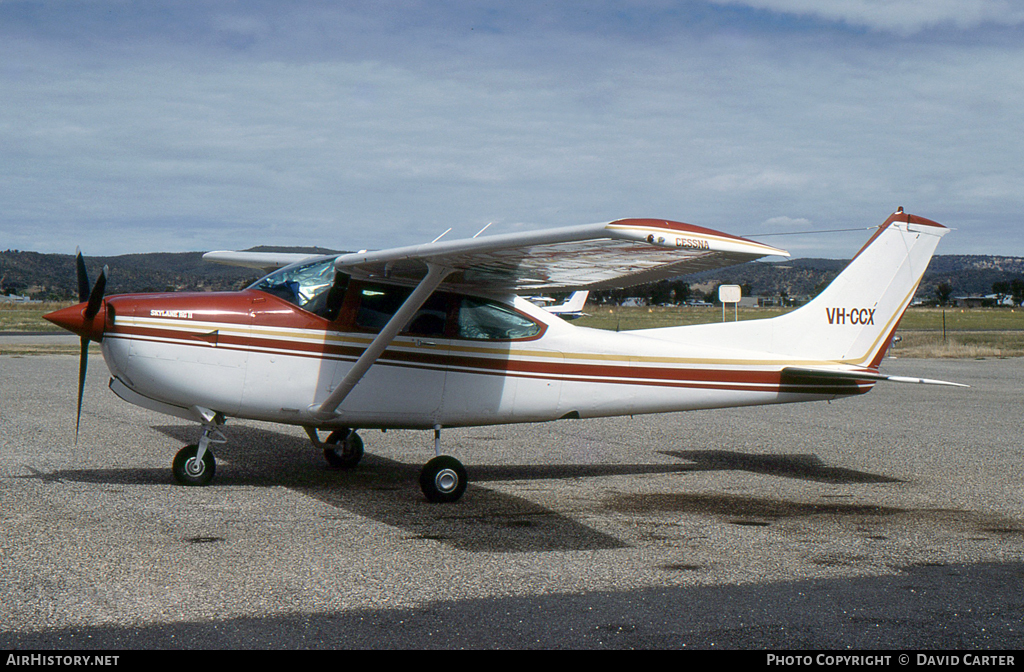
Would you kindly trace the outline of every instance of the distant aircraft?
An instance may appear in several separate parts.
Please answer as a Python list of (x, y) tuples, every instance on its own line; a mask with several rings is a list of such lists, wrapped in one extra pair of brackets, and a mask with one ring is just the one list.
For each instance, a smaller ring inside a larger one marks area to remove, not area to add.
[(583, 311), (586, 301), (589, 295), (589, 291), (577, 291), (570, 294), (568, 298), (560, 304), (548, 306), (547, 303), (554, 303), (555, 299), (545, 296), (538, 296), (526, 297), (529, 301), (551, 313), (557, 315), (564, 319), (571, 320), (587, 315)]
[(900, 210), (891, 215), (833, 283), (805, 307), (772, 319), (617, 332), (574, 326), (520, 296), (561, 290), (590, 291), (650, 282), (787, 252), (743, 238), (670, 220), (638, 219), (318, 257), (244, 252), (210, 252), (208, 260), (277, 270), (238, 292), (138, 294), (104, 297), (107, 268), (91, 288), (81, 255), (77, 256), (80, 304), (46, 315), (47, 319), (82, 336), (78, 413), (80, 418), (89, 340), (99, 342), (111, 375), (110, 390), (132, 404), (202, 424), (199, 441), (180, 450), (171, 464), (175, 480), (186, 485), (207, 485), (215, 474), (215, 459), (209, 445), (226, 441), (222, 428), (228, 418), (245, 418), (301, 426), (333, 467), (353, 468), (365, 451), (356, 428), (433, 429), (435, 457), (422, 468), (419, 485), (429, 502), (451, 502), (460, 499), (469, 481), (462, 463), (441, 451), (441, 428), (824, 400), (868, 392), (878, 380), (952, 384), (888, 376), (877, 369), (946, 227)]

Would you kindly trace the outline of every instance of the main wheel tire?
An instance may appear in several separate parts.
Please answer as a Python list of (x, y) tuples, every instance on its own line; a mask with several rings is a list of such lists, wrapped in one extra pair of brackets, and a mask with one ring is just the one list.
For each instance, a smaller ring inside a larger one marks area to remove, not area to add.
[(215, 474), (216, 464), (215, 457), (212, 451), (207, 449), (201, 462), (196, 459), (198, 452), (198, 445), (193, 444), (184, 447), (176, 455), (172, 464), (172, 472), (175, 479), (179, 484), (190, 486), (205, 486), (211, 482)]
[(329, 446), (324, 449), (324, 456), (330, 467), (338, 469), (350, 469), (355, 467), (360, 461), (364, 454), (364, 446), (361, 437), (353, 430), (338, 430), (331, 433), (324, 443)]
[(466, 489), (468, 482), (466, 471), (462, 464), (452, 456), (438, 456), (429, 461), (422, 469), (420, 477), (421, 488), (428, 501), (435, 503), (449, 503), (454, 502), (461, 498)]

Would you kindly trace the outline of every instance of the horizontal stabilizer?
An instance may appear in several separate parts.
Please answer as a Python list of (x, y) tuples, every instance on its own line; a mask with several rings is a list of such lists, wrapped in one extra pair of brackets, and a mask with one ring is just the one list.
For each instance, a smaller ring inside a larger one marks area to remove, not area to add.
[(835, 383), (843, 381), (863, 381), (867, 382), (884, 381), (904, 383), (927, 384), (960, 387), (971, 387), (968, 385), (952, 382), (931, 379), (899, 376), (893, 376), (867, 371), (859, 371), (818, 369), (795, 367), (784, 367), (782, 373), (786, 376), (812, 379), (824, 383), (831, 382)]

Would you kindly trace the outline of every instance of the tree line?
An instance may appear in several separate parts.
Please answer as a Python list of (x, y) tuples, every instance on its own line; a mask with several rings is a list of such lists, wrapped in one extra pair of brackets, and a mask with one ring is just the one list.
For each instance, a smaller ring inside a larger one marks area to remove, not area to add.
[[(683, 280), (675, 279), (670, 279), (623, 288), (610, 289), (591, 292), (589, 299), (599, 304), (620, 304), (627, 299), (636, 298), (640, 299), (648, 305), (679, 305), (696, 301), (714, 303), (718, 301), (718, 287), (706, 292), (701, 291)], [(743, 296), (752, 296), (752, 287), (750, 283), (743, 283), (741, 287)]]
[[(992, 292), (995, 296), (993, 303), (1001, 306), (1006, 299), (1011, 299), (1014, 305), (1021, 305), (1024, 301), (1024, 278), (1017, 278), (1010, 280), (1002, 280), (992, 283)], [(935, 290), (935, 298), (939, 306), (948, 306), (952, 301), (954, 289), (951, 283), (943, 281), (937, 284)]]

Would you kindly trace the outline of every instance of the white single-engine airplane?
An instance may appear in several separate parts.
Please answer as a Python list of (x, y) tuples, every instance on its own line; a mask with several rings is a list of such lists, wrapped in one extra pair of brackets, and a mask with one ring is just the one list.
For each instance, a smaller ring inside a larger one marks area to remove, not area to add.
[(577, 319), (586, 315), (583, 311), (586, 301), (589, 295), (589, 291), (577, 291), (572, 293), (561, 303), (554, 305), (546, 305), (550, 303), (554, 304), (555, 299), (544, 296), (540, 296), (526, 297), (530, 302), (541, 307), (548, 312), (567, 320)]
[(948, 229), (933, 221), (902, 212), (892, 214), (844, 270), (821, 294), (802, 308), (772, 319), (617, 332), (574, 326), (519, 296), (558, 290), (586, 291), (644, 283), (787, 252), (746, 239), (674, 221), (638, 219), (328, 256), (210, 251), (207, 260), (276, 271), (238, 292), (137, 294), (105, 297), (106, 267), (91, 290), (80, 253), (78, 261), (80, 303), (45, 317), (82, 337), (78, 408), (80, 416), (89, 340), (100, 342), (114, 394), (138, 406), (202, 423), (200, 441), (180, 450), (173, 461), (173, 476), (184, 485), (205, 485), (214, 477), (215, 461), (209, 444), (225, 442), (221, 427), (230, 416), (302, 426), (333, 467), (353, 468), (364, 453), (356, 428), (433, 428), (435, 457), (425, 464), (419, 481), (428, 501), (449, 502), (459, 499), (467, 486), (466, 470), (456, 458), (441, 454), (440, 430), (445, 427), (534, 422), (820, 400), (866, 393), (880, 380), (944, 384), (940, 381), (885, 376), (877, 370), (938, 242)]

